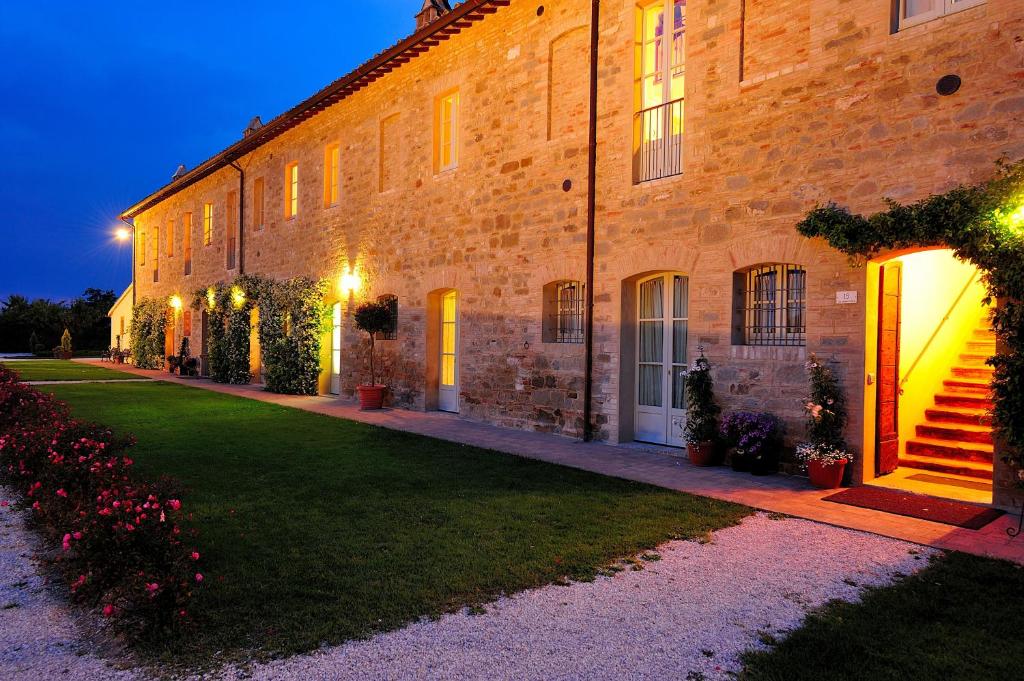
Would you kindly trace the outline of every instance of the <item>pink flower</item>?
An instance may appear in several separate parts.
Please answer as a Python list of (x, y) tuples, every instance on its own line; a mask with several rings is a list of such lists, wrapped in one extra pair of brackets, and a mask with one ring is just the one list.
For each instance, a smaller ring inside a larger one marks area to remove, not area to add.
[(195, 579), (197, 583), (201, 583), (203, 581), (204, 577), (201, 573), (196, 573), (195, 575)]
[(146, 584), (146, 588), (151, 594), (155, 592), (159, 589), (159, 584), (155, 582), (153, 583), (148, 583)]
[(79, 576), (77, 580), (71, 585), (71, 590), (74, 592), (79, 588), (84, 585), (87, 579), (85, 574)]
[(5, 507), (5, 508), (9, 506), (9, 502), (5, 500), (5, 501), (0, 502), (0, 507)]
[(176, 511), (181, 508), (181, 504), (180, 500), (174, 499), (168, 501), (168, 505), (170, 506), (172, 510)]
[(197, 560), (200, 558), (200, 554), (198, 552), (194, 551), (191, 553), (191, 557), (193, 560)]
[(71, 534), (65, 534), (62, 541), (62, 546), (64, 551), (70, 550), (71, 538)]
[(56, 491), (57, 496), (59, 496), (63, 498), (67, 498), (68, 495), (66, 491), (62, 488)]
[(76, 540), (81, 540), (83, 535), (80, 531), (77, 531), (72, 534), (72, 537)]
[(105, 618), (109, 618), (113, 616), (116, 612), (116, 608), (111, 604), (106, 604), (103, 609), (103, 615)]

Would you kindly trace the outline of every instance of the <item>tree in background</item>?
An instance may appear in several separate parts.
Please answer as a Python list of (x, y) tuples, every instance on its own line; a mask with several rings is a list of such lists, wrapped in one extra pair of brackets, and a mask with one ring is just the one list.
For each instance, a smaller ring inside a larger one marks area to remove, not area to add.
[(22, 295), (12, 295), (0, 304), (0, 352), (33, 352), (41, 348), (47, 352), (59, 344), (63, 332), (66, 327), (76, 340), (76, 346), (84, 351), (103, 350), (109, 345), (110, 321), (106, 314), (116, 300), (114, 292), (88, 287), (81, 296), (69, 302), (55, 301), (40, 298), (32, 301)]

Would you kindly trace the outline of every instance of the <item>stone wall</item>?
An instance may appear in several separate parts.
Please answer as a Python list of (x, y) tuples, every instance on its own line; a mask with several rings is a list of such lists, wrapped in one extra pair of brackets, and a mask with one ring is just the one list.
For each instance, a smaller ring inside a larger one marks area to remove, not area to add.
[[(799, 238), (793, 227), (807, 210), (830, 199), (864, 213), (884, 208), (883, 196), (907, 202), (989, 176), (997, 157), (1024, 157), (1024, 13), (1018, 0), (997, 0), (893, 34), (890, 0), (821, 0), (775, 3), (734, 0), (692, 0), (687, 9), (685, 173), (637, 185), (632, 182), (635, 4), (630, 0), (605, 0), (600, 27), (595, 315), (595, 412), (601, 438), (614, 441), (631, 438), (625, 425), (623, 333), (634, 333), (631, 315), (623, 313), (623, 292), (642, 272), (680, 272), (690, 279), (690, 355), (702, 344), (714, 365), (722, 406), (774, 411), (786, 420), (790, 442), (802, 433), (805, 359), (813, 353), (838, 365), (851, 402), (850, 441), (860, 454), (863, 436), (866, 273), (823, 244)], [(453, 287), (460, 295), (462, 414), (506, 426), (576, 435), (581, 431), (583, 346), (542, 343), (542, 288), (552, 280), (585, 278), (588, 47), (590, 2), (579, 0), (513, 3), (243, 158), (248, 196), (254, 179), (265, 178), (267, 225), (260, 232), (245, 224), (246, 271), (277, 277), (302, 275), (335, 279), (350, 268), (361, 274), (363, 289), (350, 298), (336, 291), (346, 310), (343, 393), (366, 378), (363, 339), (351, 329), (347, 312), (356, 301), (394, 293), (401, 301), (398, 339), (380, 343), (398, 404), (418, 409), (430, 404), (425, 373), (428, 294)], [(750, 347), (732, 344), (733, 273), (764, 262), (805, 265), (808, 279), (807, 348)], [(161, 281), (154, 285), (139, 269), (139, 296), (167, 296), (233, 276), (224, 270), (225, 196), (238, 188), (238, 172), (227, 167), (149, 210), (137, 220), (142, 230), (193, 211), (193, 275), (181, 276), (179, 247), (169, 260), (161, 253)], [(455, 87), (460, 91), (460, 162), (455, 171), (434, 173), (432, 139), (435, 98)], [(322, 149), (333, 141), (341, 144), (342, 188), (339, 206), (323, 208)], [(297, 159), (300, 167), (300, 215), (284, 220), (284, 166)], [(201, 246), (202, 202), (213, 200), (218, 221), (212, 246)], [(961, 75), (964, 86), (952, 97), (937, 96), (935, 82), (948, 72)], [(401, 134), (400, 145), (385, 144), (390, 176), (381, 178), (381, 132)], [(836, 305), (838, 291), (856, 292), (857, 305)], [(856, 479), (871, 478), (874, 466), (857, 464)]]

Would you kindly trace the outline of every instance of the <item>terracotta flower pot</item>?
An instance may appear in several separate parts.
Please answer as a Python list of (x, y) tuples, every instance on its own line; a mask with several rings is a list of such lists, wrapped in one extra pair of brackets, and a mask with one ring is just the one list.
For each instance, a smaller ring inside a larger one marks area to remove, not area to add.
[(717, 465), (716, 448), (714, 442), (689, 443), (687, 447), (689, 461), (697, 466), (704, 467)]
[(814, 460), (808, 461), (808, 472), (811, 483), (816, 487), (822, 489), (834, 489), (840, 487), (842, 481), (845, 468), (848, 461), (845, 459), (834, 463), (825, 463)]
[(384, 393), (386, 386), (382, 385), (358, 385), (357, 390), (359, 395), (360, 407), (363, 410), (377, 410), (382, 408)]

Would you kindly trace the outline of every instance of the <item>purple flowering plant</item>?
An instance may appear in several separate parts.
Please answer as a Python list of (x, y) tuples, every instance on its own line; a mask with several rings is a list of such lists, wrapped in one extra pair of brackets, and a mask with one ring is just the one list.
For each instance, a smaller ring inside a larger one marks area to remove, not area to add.
[(720, 433), (724, 441), (733, 447), (753, 457), (757, 457), (764, 453), (765, 449), (774, 446), (778, 441), (779, 421), (775, 416), (767, 413), (740, 411), (727, 414), (721, 422)]

